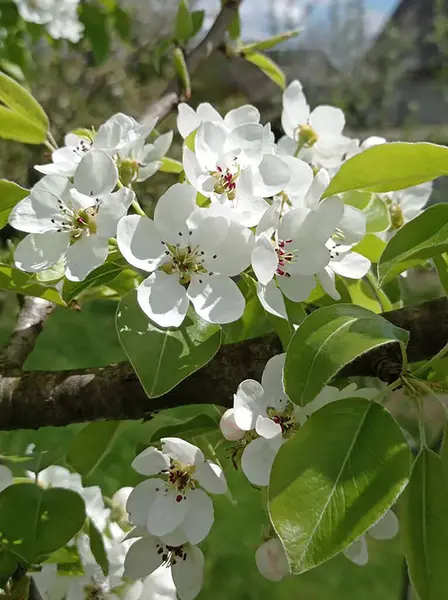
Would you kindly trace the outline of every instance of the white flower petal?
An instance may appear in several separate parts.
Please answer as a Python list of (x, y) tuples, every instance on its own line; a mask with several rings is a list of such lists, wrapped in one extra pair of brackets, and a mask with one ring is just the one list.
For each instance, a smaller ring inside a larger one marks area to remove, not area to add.
[(209, 103), (200, 103), (197, 108), (197, 114), (201, 122), (216, 122), (222, 125), (223, 121), (221, 116), (215, 108)]
[(280, 290), (277, 286), (274, 279), (268, 283), (268, 285), (264, 287), (261, 283), (257, 282), (257, 295), (264, 309), (269, 313), (277, 317), (288, 320), (284, 299)]
[(298, 80), (295, 80), (288, 85), (283, 94), (283, 109), (281, 117), (282, 126), (286, 134), (291, 138), (297, 140), (297, 128), (301, 125), (307, 124), (310, 110), (304, 94), (302, 86)]
[[(160, 538), (163, 543), (170, 546), (177, 547), (189, 542), (186, 535), (181, 526), (178, 527), (178, 528), (166, 535), (162, 536)], [(187, 521), (188, 519), (183, 520)]]
[(204, 462), (204, 456), (201, 450), (196, 446), (180, 438), (169, 437), (161, 439), (162, 445), (162, 450), (164, 453), (177, 460), (183, 465), (198, 465)]
[(194, 307), (198, 315), (205, 320), (212, 323), (224, 324), (233, 322), (237, 320), (242, 316), (245, 306), (245, 299), (235, 282), (228, 277), (220, 275), (206, 275), (202, 277), (198, 276), (193, 277), (187, 291), (187, 295)]
[(255, 274), (259, 282), (264, 285), (267, 285), (273, 278), (278, 266), (278, 257), (269, 239), (268, 239), (263, 235), (257, 239), (252, 255), (251, 263)]
[(343, 112), (341, 109), (331, 106), (323, 105), (315, 108), (311, 113), (309, 117), (309, 124), (319, 136), (337, 136), (341, 135), (345, 124), (345, 117)]
[(169, 468), (170, 464), (169, 458), (159, 450), (152, 446), (147, 448), (134, 459), (131, 465), (134, 470), (141, 474), (149, 476), (154, 475)]
[(118, 246), (125, 259), (132, 265), (142, 270), (151, 272), (158, 267), (164, 256), (165, 248), (153, 221), (147, 218), (136, 215), (130, 215), (122, 218), (119, 222), (117, 228), (117, 240)]
[(186, 560), (178, 560), (172, 567), (172, 575), (176, 588), (180, 600), (194, 600), (201, 590), (203, 583), (204, 559), (202, 552), (198, 547), (194, 546), (185, 548), (186, 556)]
[(356, 244), (363, 239), (366, 233), (366, 214), (357, 209), (348, 205), (344, 205), (344, 212), (338, 227), (344, 234), (344, 245)]
[(257, 185), (254, 191), (256, 196), (270, 197), (276, 194), (283, 190), (287, 186), (291, 179), (291, 171), (286, 161), (278, 156), (265, 154), (258, 168), (258, 170), (260, 177)]
[(203, 170), (215, 170), (219, 158), (224, 152), (224, 146), (227, 134), (227, 130), (224, 125), (214, 122), (203, 122), (198, 128), (195, 140), (195, 152), (200, 165)]
[(212, 501), (208, 495), (201, 489), (194, 489), (189, 492), (188, 497), (188, 512), (180, 527), (184, 533), (188, 541), (192, 544), (197, 544), (206, 538), (209, 533), (214, 521), (214, 510)]
[(125, 600), (177, 600), (177, 594), (175, 585), (172, 578), (171, 569), (166, 565), (162, 565), (144, 580), (142, 589), (135, 598), (133, 597), (129, 598), (129, 593), (127, 590), (124, 596)]
[(334, 271), (328, 266), (321, 271), (317, 274), (320, 283), (325, 292), (333, 298), (337, 300), (341, 298), (340, 294), (336, 288)]
[(350, 560), (359, 566), (365, 566), (368, 562), (368, 553), (366, 540), (364, 535), (357, 540), (343, 551), (344, 555)]
[(118, 170), (113, 160), (106, 152), (99, 150), (90, 150), (82, 159), (74, 175), (74, 185), (77, 190), (88, 196), (97, 197), (111, 192), (115, 187), (118, 181)]
[(162, 554), (157, 552), (161, 546), (159, 541), (156, 537), (148, 536), (134, 542), (129, 549), (126, 555), (124, 565), (125, 571), (123, 576), (132, 580), (145, 577), (160, 567), (162, 563)]
[(149, 509), (155, 499), (157, 487), (162, 490), (165, 484), (163, 480), (155, 478), (146, 480), (139, 484), (133, 489), (128, 498), (126, 504), (126, 509), (129, 514), (129, 522), (134, 525), (146, 527), (146, 522)]
[(156, 271), (143, 281), (137, 289), (137, 297), (139, 305), (148, 317), (161, 327), (179, 327), (183, 322), (187, 312), (189, 304), (185, 289), (179, 282), (175, 275), (169, 275), (161, 271)]
[(66, 259), (65, 274), (67, 278), (72, 281), (83, 281), (91, 271), (105, 262), (108, 254), (108, 239), (95, 234), (88, 236), (84, 236), (72, 244), (66, 251)]
[(208, 492), (214, 494), (224, 494), (227, 490), (227, 483), (222, 469), (216, 464), (209, 461), (206, 461), (196, 466), (195, 477), (200, 485)]
[(224, 152), (230, 154), (235, 151), (238, 151), (238, 163), (243, 167), (252, 164), (259, 164), (262, 158), (264, 138), (264, 130), (261, 124), (254, 123), (250, 123), (239, 126), (232, 131), (225, 141)]
[(234, 397), (234, 416), (237, 426), (244, 431), (249, 431), (254, 429), (257, 417), (266, 414), (266, 406), (264, 391), (260, 383), (254, 380), (249, 379), (244, 381), (240, 384)]
[(313, 181), (313, 170), (307, 163), (300, 159), (292, 156), (283, 156), (282, 159), (284, 163), (288, 166), (290, 173), (290, 179), (284, 189), (294, 206), (299, 207), (305, 206), (305, 197)]
[(168, 489), (163, 486), (156, 489), (154, 501), (148, 509), (146, 525), (148, 532), (159, 537), (168, 534), (176, 529), (183, 521), (189, 509), (189, 502), (188, 495), (184, 496), (175, 489)]
[(70, 243), (70, 233), (60, 233), (50, 232), (42, 234), (28, 234), (17, 246), (14, 255), (15, 264), (20, 269), (29, 272), (38, 272), (46, 269), (56, 264), (61, 257), (66, 251)]
[(200, 118), (196, 114), (195, 110), (191, 108), (188, 104), (184, 103), (180, 103), (178, 106), (177, 125), (178, 130), (181, 136), (185, 139), (191, 133), (198, 128), (201, 122)]
[(264, 390), (268, 402), (270, 406), (280, 409), (283, 409), (289, 400), (288, 396), (286, 394), (283, 383), (283, 373), (286, 355), (285, 353), (281, 353), (270, 358), (266, 364), (262, 374), (261, 384)]
[(270, 475), (276, 453), (271, 447), (269, 441), (261, 437), (250, 442), (243, 451), (241, 462), (241, 466), (244, 473), (248, 479), (253, 485), (260, 486), (268, 486)]
[(256, 422), (255, 429), (258, 435), (268, 440), (270, 440), (278, 436), (282, 436), (282, 429), (280, 424), (275, 422), (271, 418), (258, 415)]
[(185, 245), (188, 245), (188, 230), (186, 226), (186, 221), (196, 207), (196, 198), (197, 192), (195, 188), (188, 184), (183, 184), (177, 183), (170, 187), (160, 198), (156, 206), (154, 214), (154, 222), (163, 240), (174, 244), (180, 242), (184, 238)]
[(228, 112), (224, 118), (224, 124), (231, 130), (232, 130), (241, 125), (249, 123), (259, 123), (260, 119), (260, 114), (258, 110), (254, 106), (250, 105), (244, 105), (239, 107)]
[(304, 225), (304, 229), (310, 239), (326, 241), (331, 237), (342, 218), (344, 210), (344, 206), (342, 200), (336, 196), (332, 196), (320, 202), (315, 210), (312, 210), (306, 217)]
[(257, 550), (255, 555), (255, 559), (258, 571), (265, 578), (271, 581), (280, 581), (290, 573), (288, 561), (285, 550), (281, 542), (278, 538), (271, 538), (262, 544)]
[(293, 274), (290, 278), (279, 276), (277, 277), (277, 281), (280, 288), (286, 297), (294, 302), (301, 302), (306, 300), (316, 286), (316, 281), (314, 276), (310, 275), (299, 275)]
[[(278, 141), (277, 144), (277, 150), (279, 155), (283, 157), (288, 156), (294, 156), (297, 148), (297, 142), (293, 139), (287, 135), (283, 135)], [(295, 127), (292, 123), (289, 129), (293, 132)], [(295, 124), (295, 119), (294, 122)]]
[(117, 225), (120, 219), (125, 216), (132, 202), (135, 198), (135, 193), (128, 188), (124, 187), (116, 192), (108, 194), (102, 197), (96, 218), (97, 234), (103, 237), (116, 237)]
[(245, 432), (237, 426), (234, 416), (234, 409), (230, 408), (225, 411), (222, 416), (220, 422), (220, 429), (222, 434), (224, 438), (230, 441), (237, 441), (243, 438), (245, 434)]
[[(251, 231), (238, 223), (231, 221), (226, 228), (221, 222), (219, 226), (224, 233), (227, 229), (227, 235), (220, 244), (214, 245), (212, 239), (202, 239), (201, 246), (206, 253), (204, 257), (204, 264), (205, 268), (214, 273), (230, 276), (235, 276), (241, 273), (250, 265), (251, 257), (251, 253), (254, 246), (254, 236)], [(200, 229), (207, 227), (212, 233), (213, 229), (206, 224), (211, 221), (221, 221), (219, 218), (208, 219)], [(219, 231), (215, 235), (217, 242), (219, 239)]]
[[(198, 188), (199, 180), (202, 176), (203, 172), (195, 153), (190, 150), (186, 145), (183, 149), (182, 159), (184, 170), (187, 178), (190, 183), (196, 188)], [(213, 184), (214, 186), (214, 178), (212, 178)]]
[(343, 277), (346, 277), (354, 279), (360, 279), (365, 276), (371, 266), (371, 262), (363, 256), (355, 252), (348, 252), (339, 260), (331, 260), (329, 264), (330, 268), (334, 270), (338, 274)]
[(307, 192), (306, 197), (306, 205), (312, 209), (316, 209), (323, 193), (328, 186), (330, 182), (330, 175), (326, 169), (321, 168), (317, 173), (314, 178)]
[(399, 523), (397, 518), (395, 514), (392, 510), (388, 510), (380, 519), (376, 524), (369, 528), (368, 533), (371, 537), (377, 540), (384, 540), (391, 539), (397, 535), (399, 528)]

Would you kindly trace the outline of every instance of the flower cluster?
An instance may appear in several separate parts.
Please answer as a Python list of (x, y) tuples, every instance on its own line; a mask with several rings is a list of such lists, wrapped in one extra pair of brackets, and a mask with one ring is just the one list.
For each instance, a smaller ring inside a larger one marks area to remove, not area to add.
[(79, 0), (14, 0), (16, 4), (21, 17), (25, 21), (44, 25), (49, 35), (54, 39), (66, 39), (76, 44), (81, 38), (85, 27), (80, 22), (78, 16), (78, 10)]

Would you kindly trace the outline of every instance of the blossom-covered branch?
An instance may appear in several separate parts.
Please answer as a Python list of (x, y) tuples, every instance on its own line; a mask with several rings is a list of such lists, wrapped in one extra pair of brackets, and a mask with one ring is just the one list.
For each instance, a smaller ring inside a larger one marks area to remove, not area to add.
[[(147, 418), (158, 410), (191, 404), (212, 403), (227, 407), (232, 405), (234, 392), (242, 380), (250, 378), (259, 380), (266, 362), (274, 355), (282, 351), (280, 341), (273, 335), (238, 344), (223, 346), (213, 360), (204, 368), (185, 380), (171, 391), (160, 398), (149, 399), (146, 395), (130, 365), (125, 363), (100, 369), (52, 372), (5, 373), (0, 392), (0, 429), (5, 430), (67, 425), (71, 423), (109, 419), (117, 420)], [(430, 358), (440, 350), (448, 340), (448, 298), (435, 300), (383, 314), (386, 318), (394, 324), (410, 331), (410, 341), (408, 347), (408, 359), (413, 362)], [(343, 370), (345, 376), (379, 376), (388, 382), (396, 376), (400, 353), (396, 346), (392, 345), (370, 351)]]

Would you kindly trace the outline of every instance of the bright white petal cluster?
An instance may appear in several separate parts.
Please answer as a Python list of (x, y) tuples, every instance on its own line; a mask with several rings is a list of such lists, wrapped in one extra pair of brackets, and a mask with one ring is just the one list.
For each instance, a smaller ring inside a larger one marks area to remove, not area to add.
[(154, 220), (136, 215), (129, 215), (121, 220), (118, 227), (117, 240), (119, 248), (126, 260), (135, 267), (151, 273), (140, 285), (137, 291), (138, 301), (142, 309), (154, 322), (163, 327), (181, 325), (187, 313), (190, 302), (199, 316), (211, 323), (227, 323), (237, 320), (244, 312), (245, 300), (237, 285), (231, 278), (244, 271), (250, 263), (250, 256), (253, 246), (253, 235), (250, 230), (235, 222), (196, 205), (196, 190), (188, 184), (175, 184), (161, 197), (156, 206)]
[(279, 141), (279, 151), (287, 155), (299, 156), (314, 166), (330, 168), (339, 167), (345, 155), (351, 151), (356, 142), (342, 134), (345, 124), (345, 117), (342, 110), (333, 106), (321, 105), (311, 111), (306, 99), (301, 83), (296, 80), (289, 84), (283, 94), (283, 108), (281, 117), (282, 125), (286, 135)]
[(285, 550), (279, 538), (275, 537), (267, 540), (258, 548), (255, 554), (255, 560), (258, 571), (263, 577), (271, 581), (279, 582), (280, 581), (290, 574), (290, 570), (288, 561)]
[(21, 16), (25, 21), (44, 25), (51, 37), (55, 39), (66, 39), (76, 44), (81, 38), (85, 27), (80, 22), (78, 16), (78, 10), (79, 0), (14, 0)]
[(168, 151), (172, 141), (173, 133), (169, 132), (160, 136), (152, 143), (145, 143), (156, 123), (155, 119), (144, 125), (139, 124), (134, 118), (119, 112), (99, 127), (98, 132), (84, 130), (78, 133), (70, 133), (65, 136), (65, 146), (52, 152), (52, 163), (34, 167), (41, 173), (63, 175), (69, 177), (73, 176), (79, 164), (84, 156), (94, 150), (102, 150), (112, 157), (117, 166), (121, 182), (126, 185), (133, 181), (143, 181), (155, 173), (159, 168), (161, 164), (160, 160)]
[(108, 154), (100, 150), (92, 150), (81, 160), (74, 174), (73, 183), (66, 177), (55, 175), (47, 175), (33, 187), (29, 196), (16, 205), (9, 216), (9, 223), (17, 229), (29, 233), (17, 246), (15, 254), (15, 262), (20, 269), (30, 272), (39, 272), (55, 265), (60, 259), (64, 260), (66, 277), (73, 281), (81, 281), (94, 269), (104, 263), (108, 254), (109, 238), (115, 237), (118, 221), (125, 215), (135, 196), (132, 190), (125, 188), (114, 191), (118, 181), (118, 172), (114, 162)]

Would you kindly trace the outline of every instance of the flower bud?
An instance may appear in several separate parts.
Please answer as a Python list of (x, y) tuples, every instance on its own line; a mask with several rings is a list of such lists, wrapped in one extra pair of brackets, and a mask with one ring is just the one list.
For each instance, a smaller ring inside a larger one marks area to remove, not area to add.
[(241, 430), (237, 425), (234, 418), (234, 409), (229, 409), (221, 416), (220, 427), (221, 431), (225, 439), (232, 441), (236, 441), (241, 439), (245, 436), (245, 431)]
[(280, 581), (290, 573), (289, 565), (285, 551), (281, 542), (278, 538), (271, 538), (262, 544), (257, 550), (255, 555), (255, 559), (258, 570), (263, 577), (271, 581)]

